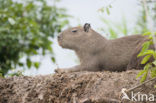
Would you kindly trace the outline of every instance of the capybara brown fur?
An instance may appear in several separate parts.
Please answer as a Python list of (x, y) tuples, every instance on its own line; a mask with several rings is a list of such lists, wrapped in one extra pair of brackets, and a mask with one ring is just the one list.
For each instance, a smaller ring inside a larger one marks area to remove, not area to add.
[(79, 65), (69, 68), (56, 69), (55, 71), (58, 72), (68, 72), (87, 71), (99, 71), (103, 70), (114, 71), (125, 71), (127, 68), (128, 65), (128, 69), (140, 69), (141, 65), (139, 68), (137, 67), (138, 63), (140, 60), (137, 59), (137, 55), (141, 49), (142, 45), (143, 42), (147, 40), (147, 37), (140, 35), (135, 35), (127, 36), (111, 40), (109, 40), (104, 37), (95, 31), (91, 28), (90, 24), (87, 23), (83, 26), (85, 27), (76, 27), (70, 28), (62, 32), (61, 33), (58, 37), (58, 41), (60, 46), (64, 48), (71, 49), (75, 51), (80, 61), (80, 65)]

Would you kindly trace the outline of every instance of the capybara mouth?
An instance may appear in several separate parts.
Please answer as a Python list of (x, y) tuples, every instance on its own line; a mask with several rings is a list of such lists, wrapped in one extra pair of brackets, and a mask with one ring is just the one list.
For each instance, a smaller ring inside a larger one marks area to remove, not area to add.
[(62, 43), (62, 41), (63, 43), (62, 38), (58, 38), (58, 44), (62, 47), (63, 47)]
[(61, 47), (61, 41), (62, 40), (58, 39), (58, 43)]

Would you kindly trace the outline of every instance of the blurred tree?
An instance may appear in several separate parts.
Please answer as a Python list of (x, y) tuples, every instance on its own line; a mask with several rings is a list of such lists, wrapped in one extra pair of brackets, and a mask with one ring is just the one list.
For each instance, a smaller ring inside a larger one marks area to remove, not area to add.
[[(55, 5), (51, 6), (47, 5), (47, 4), (46, 0), (23, 0), (22, 2), (17, 0), (0, 0), (0, 72), (3, 76), (8, 73), (9, 69), (15, 69), (17, 65), (18, 66), (26, 67), (30, 68), (33, 66), (38, 69), (40, 63), (39, 62), (35, 62), (31, 60), (31, 57), (35, 55), (44, 55), (48, 53), (50, 53), (51, 54), (52, 62), (55, 62), (55, 57), (54, 59), (53, 51), (51, 46), (53, 41), (49, 40), (55, 36), (53, 35), (61, 31), (61, 28), (68, 24), (68, 20), (67, 19), (68, 15), (66, 15), (66, 10), (62, 8), (57, 8)], [(26, 63), (20, 62), (20, 59), (25, 56), (26, 56)]]

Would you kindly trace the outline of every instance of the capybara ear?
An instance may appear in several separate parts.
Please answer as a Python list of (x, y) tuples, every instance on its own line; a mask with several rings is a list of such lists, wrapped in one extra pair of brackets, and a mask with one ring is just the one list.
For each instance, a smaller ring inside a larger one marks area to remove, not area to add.
[(83, 29), (84, 27), (84, 31), (87, 32), (88, 32), (91, 27), (89, 23), (85, 23)]

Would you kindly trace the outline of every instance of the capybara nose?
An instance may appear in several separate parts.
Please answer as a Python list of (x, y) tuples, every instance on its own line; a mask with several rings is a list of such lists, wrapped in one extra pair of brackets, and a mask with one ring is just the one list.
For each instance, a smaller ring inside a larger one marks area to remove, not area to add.
[(58, 38), (59, 39), (62, 37), (59, 35)]

